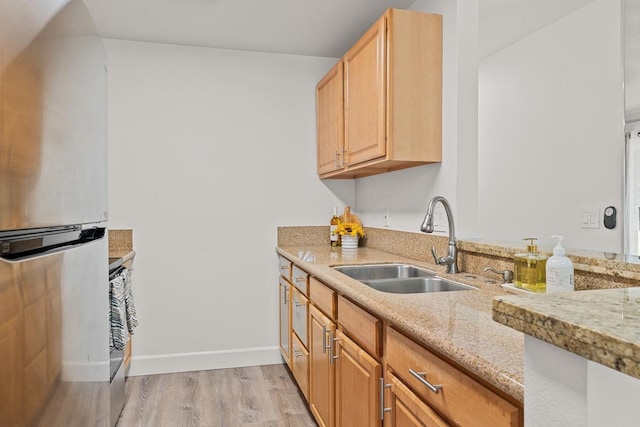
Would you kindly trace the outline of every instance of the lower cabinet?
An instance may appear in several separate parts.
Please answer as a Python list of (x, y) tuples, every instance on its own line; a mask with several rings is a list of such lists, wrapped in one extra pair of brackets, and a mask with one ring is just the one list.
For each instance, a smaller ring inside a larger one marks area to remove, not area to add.
[(450, 423), (456, 425), (475, 427), (514, 427), (523, 425), (523, 414), (521, 409), (487, 388), (438, 356), (392, 328), (387, 326), (385, 343), (387, 370), (414, 391), (416, 396)]
[(334, 394), (335, 367), (333, 355), (333, 349), (335, 329), (335, 324), (317, 308), (311, 304), (309, 308), (310, 356), (310, 383), (309, 406), (320, 427), (329, 427), (334, 426), (334, 411), (335, 407)]
[[(435, 427), (454, 426), (487, 427), (520, 427), (524, 425), (523, 407), (503, 397), (439, 356), (383, 322), (363, 308), (312, 277), (304, 278), (300, 269), (301, 284), (309, 283), (308, 293), (304, 294), (305, 286), (293, 286), (288, 280), (280, 279), (281, 329), (281, 350), (301, 391), (309, 403), (310, 409), (320, 427), (403, 427), (414, 426)], [(300, 270), (293, 264), (291, 271)]]
[(345, 335), (342, 331), (338, 330), (336, 334), (336, 378), (335, 382), (336, 400), (336, 426), (346, 427), (373, 426), (381, 426), (380, 387), (380, 380), (382, 376), (381, 364)]
[(291, 370), (297, 382), (300, 389), (307, 400), (309, 399), (309, 353), (296, 334), (294, 333), (292, 336)]
[(290, 320), (292, 315), (290, 302), (291, 300), (290, 284), (286, 280), (281, 277), (279, 287), (279, 303), (280, 325), (280, 330), (279, 334), (281, 354), (286, 363), (290, 366), (291, 331), (291, 322)]
[(385, 375), (386, 387), (387, 390), (385, 400), (388, 406), (385, 411), (385, 426), (406, 427), (446, 427), (451, 426), (444, 420), (437, 413), (421, 400), (392, 373), (387, 371)]

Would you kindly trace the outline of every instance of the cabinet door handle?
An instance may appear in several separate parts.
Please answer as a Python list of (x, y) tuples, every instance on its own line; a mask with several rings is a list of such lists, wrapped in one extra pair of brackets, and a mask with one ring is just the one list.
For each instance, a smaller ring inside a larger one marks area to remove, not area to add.
[(343, 148), (342, 153), (342, 163), (341, 167), (343, 168), (347, 166), (346, 157), (347, 152), (346, 148)]
[(383, 377), (379, 378), (380, 396), (379, 401), (380, 399), (380, 420), (384, 421), (384, 414), (387, 412), (391, 412), (392, 408), (385, 408), (384, 403), (384, 390), (391, 387), (391, 384), (385, 384), (384, 379)]
[(328, 348), (330, 348), (331, 347), (326, 345), (327, 335), (327, 329), (326, 325), (323, 325), (322, 327), (322, 331), (323, 341), (322, 348), (323, 354), (326, 354)]
[(335, 351), (335, 347), (334, 342), (339, 341), (339, 338), (335, 338), (331, 332), (329, 334), (329, 361), (330, 365), (333, 364), (334, 360), (338, 359), (338, 355), (334, 355)]
[(336, 150), (335, 153), (335, 169), (339, 169), (340, 167), (338, 161), (338, 159), (340, 155), (338, 150)]
[(424, 372), (417, 372), (412, 369), (408, 369), (409, 373), (417, 379), (424, 385), (437, 395), (443, 387), (442, 385), (434, 385), (427, 381), (426, 378), (426, 373)]

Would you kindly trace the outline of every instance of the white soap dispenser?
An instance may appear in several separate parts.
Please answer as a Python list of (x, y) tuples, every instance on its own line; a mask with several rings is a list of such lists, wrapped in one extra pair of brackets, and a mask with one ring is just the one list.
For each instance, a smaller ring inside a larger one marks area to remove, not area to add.
[(551, 238), (557, 240), (557, 244), (553, 250), (553, 255), (547, 260), (546, 267), (546, 289), (547, 293), (573, 291), (574, 289), (574, 271), (573, 264), (569, 258), (565, 255), (565, 249), (562, 245), (563, 236), (551, 236)]

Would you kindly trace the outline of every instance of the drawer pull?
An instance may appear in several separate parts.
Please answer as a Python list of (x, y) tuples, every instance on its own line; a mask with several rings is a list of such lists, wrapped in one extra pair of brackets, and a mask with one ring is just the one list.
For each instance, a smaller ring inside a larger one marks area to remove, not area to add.
[(297, 283), (301, 282), (305, 282), (306, 281), (306, 277), (294, 277), (294, 281)]
[(300, 350), (294, 350), (294, 353), (296, 358), (304, 356), (304, 353)]
[(302, 302), (294, 301), (294, 305), (295, 307), (299, 307), (306, 306), (306, 302), (300, 303)]
[(387, 388), (391, 388), (391, 384), (385, 384), (384, 379), (385, 378), (379, 378), (380, 396), (380, 420), (384, 421), (384, 414), (387, 412), (391, 412), (392, 408), (385, 408), (384, 405), (384, 389)]
[(409, 373), (417, 379), (424, 385), (432, 391), (433, 393), (438, 394), (443, 387), (442, 385), (434, 385), (430, 383), (426, 380), (426, 373), (424, 372), (417, 372), (412, 369), (408, 369)]

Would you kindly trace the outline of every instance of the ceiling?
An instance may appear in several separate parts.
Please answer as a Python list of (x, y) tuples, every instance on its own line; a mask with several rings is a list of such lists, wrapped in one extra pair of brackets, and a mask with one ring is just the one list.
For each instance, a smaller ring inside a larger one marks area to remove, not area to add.
[(84, 0), (94, 19), (99, 35), (108, 38), (187, 45), (340, 58), (389, 6), (406, 10), (415, 0), (326, 0), (319, 1), (299, 0)]
[[(102, 37), (129, 40), (281, 53), (340, 58), (370, 25), (389, 7), (409, 9), (417, 0), (325, 0), (321, 1), (299, 0), (84, 0), (95, 21), (98, 32)], [(594, 0), (479, 0), (479, 40), (480, 58), (484, 58), (581, 7)]]
[[(388, 7), (404, 9), (427, 4), (430, 0), (324, 0), (320, 1), (302, 0), (84, 0), (95, 22), (99, 35), (106, 38), (266, 52), (340, 58)], [(595, 0), (479, 0), (478, 48), (480, 61)], [(626, 76), (628, 87), (637, 90), (640, 85), (640, 55), (630, 55), (628, 50)], [(636, 28), (640, 19), (640, 0), (625, 0), (627, 28)], [(640, 51), (640, 31), (633, 30), (626, 33), (626, 44), (635, 52)], [(13, 0), (0, 0), (0, 4), (10, 4)]]

